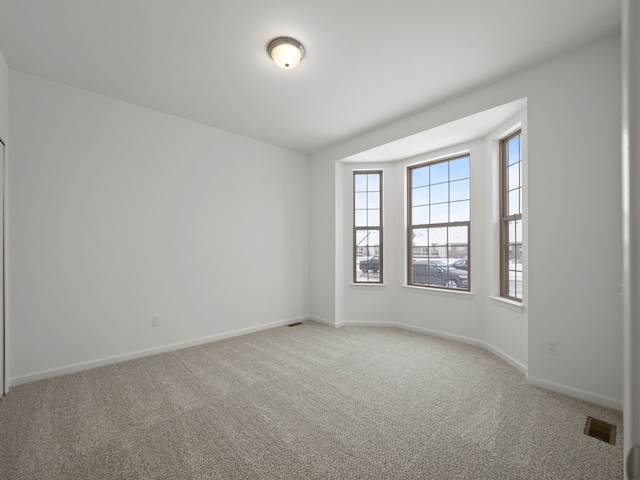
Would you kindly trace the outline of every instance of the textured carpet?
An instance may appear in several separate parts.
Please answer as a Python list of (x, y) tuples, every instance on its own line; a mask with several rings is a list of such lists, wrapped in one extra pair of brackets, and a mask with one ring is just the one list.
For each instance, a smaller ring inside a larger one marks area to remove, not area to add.
[[(309, 322), (299, 326), (275, 329), (15, 387), (0, 403), (0, 478), (7, 479), (553, 479), (617, 479), (622, 477), (622, 413), (523, 384), (523, 375), (483, 349), (392, 328), (347, 327), (336, 329)], [(582, 434), (587, 414), (618, 426), (616, 447)]]

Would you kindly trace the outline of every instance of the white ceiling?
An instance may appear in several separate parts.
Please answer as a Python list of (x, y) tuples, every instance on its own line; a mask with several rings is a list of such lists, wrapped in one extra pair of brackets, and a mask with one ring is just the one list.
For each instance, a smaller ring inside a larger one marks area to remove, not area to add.
[(502, 105), (405, 137), (341, 159), (344, 163), (390, 162), (408, 159), (419, 155), (484, 137), (502, 123), (524, 111), (527, 105), (526, 99), (521, 99)]
[[(0, 0), (0, 46), (9, 67), (306, 153), (315, 152), (415, 112), (620, 31), (620, 0), (136, 0)], [(276, 36), (291, 36), (303, 42), (307, 54), (296, 70), (284, 71), (273, 65), (266, 51), (267, 43)]]

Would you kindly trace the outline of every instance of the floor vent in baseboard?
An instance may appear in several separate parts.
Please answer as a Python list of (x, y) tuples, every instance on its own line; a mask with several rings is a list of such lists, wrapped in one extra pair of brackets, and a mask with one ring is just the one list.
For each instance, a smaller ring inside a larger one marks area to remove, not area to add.
[(586, 435), (596, 438), (612, 445), (615, 445), (616, 433), (616, 426), (589, 416), (588, 415), (584, 431)]
[(292, 327), (300, 325), (303, 325), (303, 322), (295, 322), (297, 323), (290, 324), (287, 326)]

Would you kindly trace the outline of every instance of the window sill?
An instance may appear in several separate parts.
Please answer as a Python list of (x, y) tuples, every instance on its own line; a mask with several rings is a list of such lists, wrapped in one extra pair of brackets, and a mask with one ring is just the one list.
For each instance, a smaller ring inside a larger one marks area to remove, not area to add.
[(524, 304), (520, 302), (513, 301), (505, 298), (499, 297), (490, 296), (489, 298), (493, 304), (501, 307), (521, 313), (524, 311)]
[(425, 287), (421, 287), (409, 285), (403, 285), (402, 289), (409, 292), (416, 293), (441, 296), (452, 297), (464, 298), (469, 300), (474, 298), (474, 294), (472, 292), (464, 291), (450, 290), (440, 289)]
[(352, 283), (351, 282), (350, 287), (354, 289), (363, 289), (361, 288), (367, 289), (371, 288), (372, 289), (386, 288), (388, 284), (380, 283)]

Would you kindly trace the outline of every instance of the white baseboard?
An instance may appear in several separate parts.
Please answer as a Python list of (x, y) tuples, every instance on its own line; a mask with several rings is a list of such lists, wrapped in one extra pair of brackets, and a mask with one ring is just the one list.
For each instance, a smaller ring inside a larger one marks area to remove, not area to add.
[(367, 326), (394, 327), (464, 343), (481, 347), (495, 355), (520, 372), (525, 376), (525, 383), (543, 388), (575, 398), (618, 410), (622, 410), (623, 406), (622, 401), (593, 393), (533, 377), (529, 376), (527, 366), (517, 360), (489, 343), (471, 338), (467, 337), (396, 322), (343, 321), (336, 324), (335, 327), (346, 326)]
[(623, 402), (619, 400), (597, 394), (579, 389), (534, 377), (527, 374), (525, 378), (525, 383), (531, 385), (549, 390), (582, 400), (622, 411), (623, 407)]
[(327, 326), (335, 327), (337, 326), (334, 321), (328, 320), (321, 317), (313, 316), (307, 316), (306, 318), (308, 319)]
[(336, 326), (374, 326), (393, 327), (446, 339), (476, 346), (482, 347), (494, 355), (498, 357), (525, 375), (527, 372), (527, 367), (523, 364), (501, 350), (486, 342), (468, 337), (439, 331), (397, 322), (375, 322), (353, 321), (345, 321)]
[(343, 321), (335, 324), (336, 327), (347, 326), (381, 327), (393, 327), (446, 339), (467, 344), (484, 347), (484, 342), (472, 338), (440, 331), (419, 327), (413, 325), (396, 322), (379, 322), (357, 321)]
[(238, 336), (286, 325), (300, 321), (307, 320), (309, 316), (303, 316), (279, 321), (260, 325), (191, 340), (133, 352), (126, 354), (114, 356), (42, 371), (30, 374), (7, 379), (8, 389), (21, 384), (99, 367), (144, 357), (199, 345)]
[(393, 322), (383, 322), (361, 321), (341, 321), (334, 323), (336, 327), (352, 326), (365, 327), (397, 327), (398, 325)]
[[(622, 401), (590, 392), (570, 387), (541, 379), (528, 375), (528, 370), (527, 366), (489, 343), (471, 338), (467, 337), (396, 322), (343, 321), (335, 324), (336, 327), (347, 326), (367, 326), (394, 327), (438, 337), (482, 347), (489, 352), (495, 355), (520, 372), (525, 376), (525, 383), (566, 395), (575, 398), (618, 410), (622, 410), (623, 406)], [(333, 322), (326, 323), (334, 326)]]
[(412, 325), (400, 323), (396, 323), (393, 325), (406, 330), (421, 333), (441, 338), (454, 341), (471, 345), (483, 347), (484, 346), (484, 342), (468, 337), (449, 333), (436, 330), (429, 329), (421, 327), (417, 327)]
[(302, 316), (283, 320), (191, 340), (96, 360), (43, 371), (7, 379), (7, 388), (21, 384), (99, 367), (139, 358), (212, 342), (281, 326), (305, 320), (311, 320), (324, 325), (337, 328), (344, 326), (383, 327), (393, 327), (481, 347), (498, 357), (525, 375), (525, 383), (593, 403), (620, 410), (624, 407), (622, 401), (538, 378), (530, 376), (527, 372), (527, 367), (523, 364), (499, 349), (486, 342), (467, 337), (397, 322), (344, 321), (336, 322), (314, 316)]
[(526, 375), (528, 371), (528, 367), (512, 357), (501, 350), (486, 342), (484, 342), (483, 347), (488, 351), (498, 357), (517, 370), (521, 373)]

